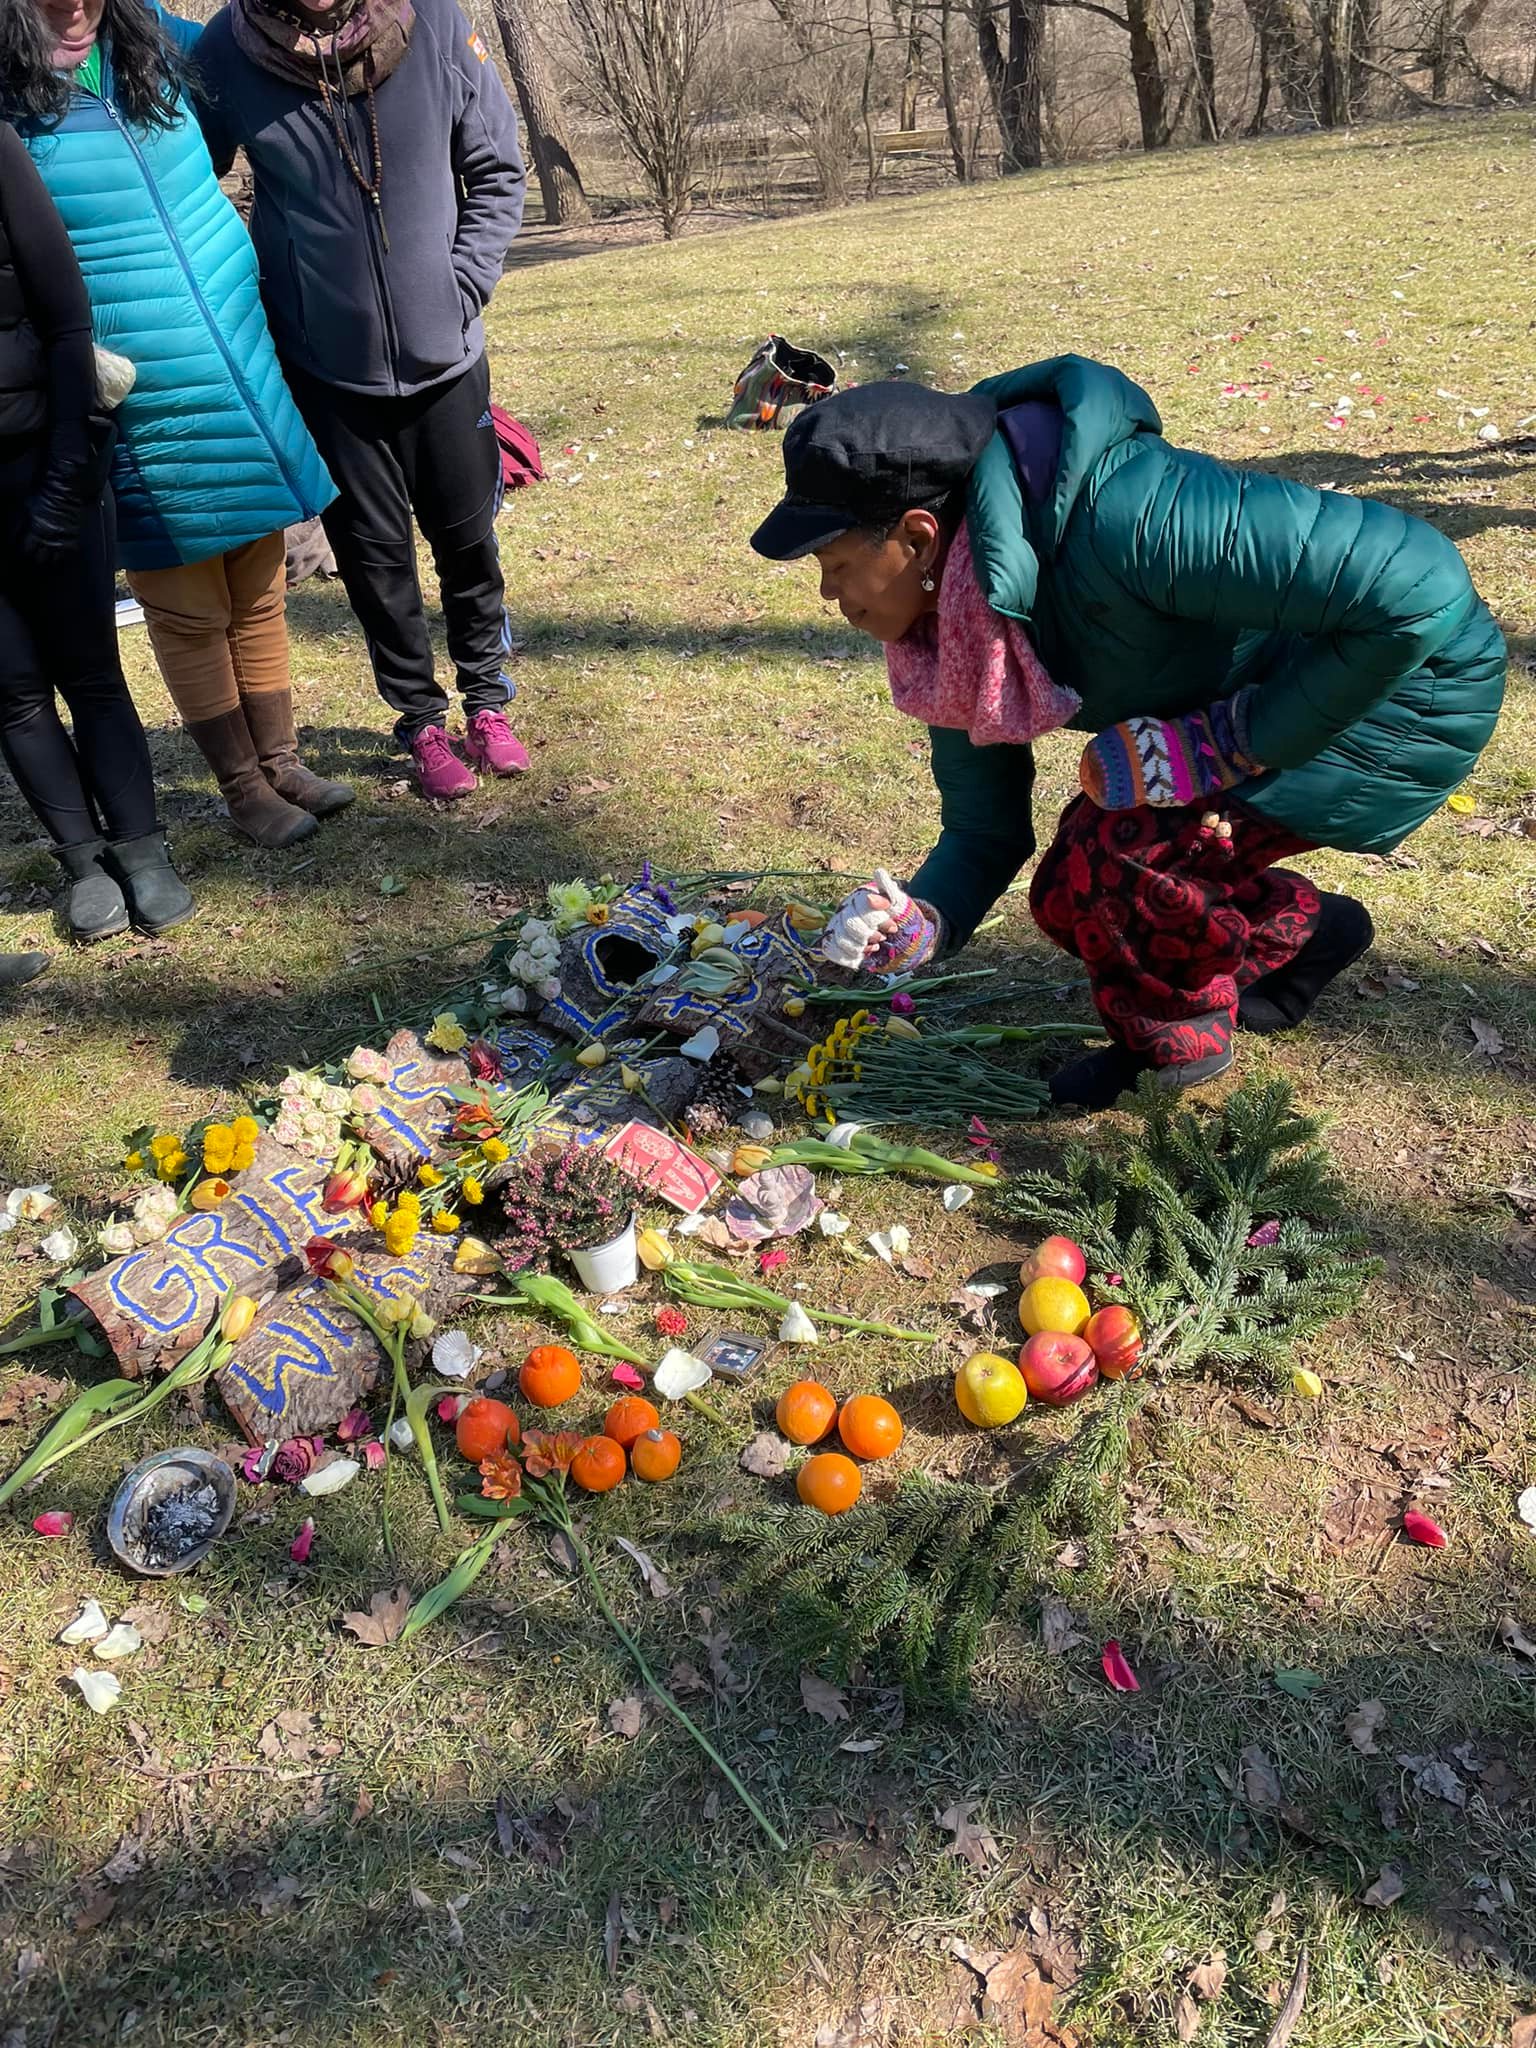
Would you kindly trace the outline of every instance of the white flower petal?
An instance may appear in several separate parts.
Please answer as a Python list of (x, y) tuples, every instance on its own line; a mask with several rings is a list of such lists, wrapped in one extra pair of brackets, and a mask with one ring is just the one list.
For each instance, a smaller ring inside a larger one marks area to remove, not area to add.
[(1520, 1519), (1529, 1527), (1536, 1530), (1536, 1485), (1525, 1489), (1518, 1498), (1516, 1505)]
[(311, 1472), (300, 1481), (300, 1491), (311, 1497), (323, 1497), (339, 1492), (355, 1478), (362, 1468), (356, 1460), (338, 1459)]
[(84, 1602), (78, 1615), (59, 1635), (58, 1640), (67, 1646), (95, 1642), (107, 1634), (109, 1625), (99, 1602), (92, 1598)]
[(704, 1026), (678, 1048), (680, 1055), (701, 1062), (706, 1062), (714, 1057), (720, 1048), (720, 1035), (716, 1026), (711, 1024)]
[(62, 1265), (67, 1264), (74, 1259), (79, 1249), (79, 1241), (74, 1232), (66, 1226), (55, 1230), (42, 1240), (40, 1249), (45, 1257)]
[(952, 1184), (945, 1188), (942, 1197), (943, 1208), (952, 1214), (967, 1205), (974, 1197), (974, 1188), (968, 1185)]
[(411, 1448), (414, 1442), (414, 1436), (411, 1424), (406, 1416), (397, 1416), (390, 1425), (388, 1435), (389, 1443), (395, 1448), (403, 1451)]
[(792, 1301), (780, 1324), (778, 1335), (780, 1342), (799, 1344), (816, 1344), (819, 1340), (818, 1332), (804, 1308), (797, 1302)]
[(888, 1264), (893, 1264), (897, 1259), (904, 1258), (910, 1250), (910, 1232), (904, 1224), (896, 1223), (883, 1230), (871, 1234), (865, 1239), (874, 1252)]
[(120, 1681), (114, 1673), (77, 1667), (70, 1675), (91, 1708), (99, 1714), (106, 1713), (118, 1704), (122, 1689)]
[(836, 1122), (826, 1134), (824, 1143), (842, 1149), (851, 1149), (851, 1141), (856, 1134), (866, 1127), (862, 1122), (850, 1120)]
[(688, 1352), (674, 1347), (665, 1354), (652, 1374), (652, 1385), (655, 1391), (669, 1401), (681, 1400), (689, 1393), (707, 1384), (712, 1377), (712, 1370), (705, 1362)]
[(118, 1622), (94, 1647), (95, 1656), (104, 1661), (112, 1661), (135, 1654), (143, 1645), (143, 1638), (137, 1627), (127, 1622)]
[(821, 1212), (818, 1218), (818, 1223), (821, 1233), (829, 1238), (842, 1236), (850, 1227), (849, 1219), (836, 1211), (828, 1209)]

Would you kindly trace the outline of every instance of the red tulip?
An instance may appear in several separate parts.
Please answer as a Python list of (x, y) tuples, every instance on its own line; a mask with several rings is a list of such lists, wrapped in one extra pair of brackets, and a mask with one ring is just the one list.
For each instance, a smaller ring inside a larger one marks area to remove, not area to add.
[(345, 1282), (354, 1273), (354, 1263), (350, 1255), (332, 1240), (324, 1237), (315, 1237), (305, 1245), (305, 1257), (311, 1272), (316, 1278)]
[(1402, 1533), (1412, 1542), (1429, 1547), (1440, 1548), (1446, 1547), (1448, 1538), (1445, 1533), (1433, 1519), (1418, 1510), (1409, 1509), (1404, 1511), (1401, 1520)]
[(475, 1039), (467, 1049), (467, 1059), (472, 1078), (481, 1081), (500, 1080), (503, 1076), (502, 1060), (498, 1051), (483, 1039)]
[(1117, 1691), (1130, 1693), (1140, 1691), (1139, 1682), (1124, 1655), (1117, 1640), (1108, 1640), (1104, 1647), (1101, 1660), (1101, 1667), (1108, 1684)]
[(322, 1197), (322, 1206), (327, 1213), (335, 1213), (362, 1206), (369, 1197), (369, 1180), (366, 1171), (355, 1169), (332, 1171), (326, 1180)]
[(67, 1535), (73, 1527), (74, 1515), (68, 1511), (48, 1511), (35, 1517), (32, 1525), (36, 1533), (46, 1537), (55, 1538)]

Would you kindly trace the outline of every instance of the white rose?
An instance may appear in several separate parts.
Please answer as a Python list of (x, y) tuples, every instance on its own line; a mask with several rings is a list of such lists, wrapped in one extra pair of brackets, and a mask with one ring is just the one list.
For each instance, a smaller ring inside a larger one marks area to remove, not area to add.
[(102, 1227), (98, 1233), (98, 1244), (103, 1251), (113, 1256), (119, 1256), (131, 1250), (135, 1241), (132, 1227), (126, 1221), (115, 1221)]
[(524, 1013), (528, 1006), (527, 993), (523, 987), (514, 985), (503, 990), (497, 999), (499, 1008), (505, 1013), (515, 1015)]
[(553, 1002), (560, 996), (562, 985), (560, 979), (555, 976), (549, 976), (540, 981), (537, 986), (537, 993), (543, 1001)]
[(79, 1240), (73, 1231), (66, 1226), (61, 1226), (42, 1240), (41, 1251), (45, 1257), (66, 1266), (75, 1258), (79, 1249)]

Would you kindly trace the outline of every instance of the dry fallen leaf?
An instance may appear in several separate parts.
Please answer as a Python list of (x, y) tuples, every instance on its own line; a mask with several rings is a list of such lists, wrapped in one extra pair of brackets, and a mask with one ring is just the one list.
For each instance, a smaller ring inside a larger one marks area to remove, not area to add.
[(1498, 1625), (1499, 1640), (1504, 1646), (1520, 1655), (1536, 1658), (1536, 1643), (1529, 1638), (1513, 1615), (1504, 1615)]
[(1240, 1753), (1243, 1799), (1254, 1808), (1277, 1807), (1283, 1802), (1283, 1791), (1278, 1777), (1264, 1752), (1258, 1746), (1249, 1746)]
[(1509, 2048), (1536, 2048), (1536, 2014), (1530, 2014), (1518, 2018), (1513, 2022), (1509, 2042)]
[(1491, 1059), (1501, 1054), (1505, 1048), (1501, 1033), (1490, 1023), (1478, 1017), (1468, 1019), (1468, 1027), (1477, 1050)]
[(986, 1825), (973, 1822), (970, 1817), (980, 1802), (972, 1801), (953, 1803), (937, 1816), (937, 1824), (952, 1834), (953, 1840), (945, 1845), (943, 1854), (961, 1856), (976, 1869), (984, 1870), (999, 1854), (995, 1839)]
[(296, 1709), (288, 1709), (281, 1712), (261, 1730), (257, 1746), (260, 1754), (272, 1761), (313, 1762), (339, 1754), (342, 1746), (339, 1742), (326, 1740), (320, 1737), (318, 1715)]
[(809, 1671), (801, 1671), (799, 1683), (803, 1705), (807, 1714), (817, 1717), (830, 1724), (849, 1720), (849, 1713), (845, 1692)]
[(1043, 1979), (1035, 1957), (1022, 1940), (983, 1971), (985, 1990), (982, 2006), (983, 2019), (1000, 2022), (1006, 2042), (1032, 2042), (1041, 2038), (1034, 2031), (1049, 2022), (1056, 1987)]
[(1075, 1617), (1065, 1603), (1057, 1599), (1048, 1598), (1041, 1605), (1041, 1628), (1043, 1647), (1048, 1655), (1059, 1656), (1071, 1649), (1082, 1645), (1086, 1639), (1075, 1629)]
[(672, 1589), (665, 1575), (646, 1552), (620, 1535), (614, 1539), (618, 1547), (632, 1557), (640, 1571), (644, 1584), (655, 1599), (668, 1598)]
[(359, 1642), (367, 1646), (385, 1646), (394, 1642), (399, 1635), (410, 1609), (412, 1596), (404, 1585), (388, 1590), (379, 1590), (370, 1597), (368, 1612), (353, 1610), (343, 1614), (341, 1624), (343, 1628), (352, 1632)]
[(1195, 2038), (1201, 2023), (1201, 2010), (1195, 1998), (1186, 1990), (1180, 1996), (1177, 2002), (1174, 2016), (1177, 2039), (1182, 2043), (1188, 2043)]
[(1430, 1756), (1399, 1754), (1396, 1760), (1401, 1767), (1412, 1773), (1416, 1787), (1423, 1793), (1459, 1808), (1465, 1807), (1468, 1797), (1466, 1786), (1454, 1770), (1441, 1758)]
[(1386, 1721), (1386, 1710), (1383, 1702), (1376, 1698), (1362, 1703), (1351, 1713), (1345, 1717), (1344, 1728), (1353, 1746), (1361, 1755), (1370, 1756), (1380, 1753), (1374, 1737)]
[(1224, 1950), (1216, 1948), (1205, 1962), (1195, 1967), (1189, 1978), (1189, 1987), (1200, 2000), (1209, 2002), (1220, 1996), (1229, 1973)]
[(1362, 1896), (1363, 1902), (1367, 1907), (1384, 1908), (1394, 1905), (1403, 1895), (1406, 1887), (1399, 1872), (1391, 1866), (1383, 1866), (1380, 1870), (1378, 1877)]
[(643, 1703), (639, 1695), (629, 1695), (609, 1703), (606, 1716), (610, 1730), (628, 1739), (633, 1739), (639, 1734), (643, 1720)]
[(774, 1432), (764, 1431), (755, 1436), (741, 1453), (740, 1462), (742, 1468), (752, 1475), (769, 1479), (781, 1476), (787, 1468), (789, 1456), (789, 1445)]

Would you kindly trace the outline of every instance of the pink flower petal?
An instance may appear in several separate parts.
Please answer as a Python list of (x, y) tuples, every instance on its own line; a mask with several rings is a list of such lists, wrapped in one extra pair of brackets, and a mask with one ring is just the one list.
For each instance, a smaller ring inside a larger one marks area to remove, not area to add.
[(788, 1263), (789, 1255), (787, 1251), (781, 1248), (762, 1252), (758, 1262), (760, 1271), (766, 1273)]
[(308, 1561), (315, 1534), (315, 1525), (312, 1517), (306, 1517), (290, 1547), (290, 1557), (295, 1564), (303, 1565)]
[(1140, 1691), (1139, 1682), (1124, 1655), (1117, 1640), (1108, 1640), (1104, 1646), (1100, 1665), (1108, 1683), (1115, 1691), (1130, 1693)]
[(463, 1401), (462, 1397), (455, 1395), (443, 1397), (436, 1405), (435, 1412), (440, 1421), (448, 1425), (456, 1423)]
[(360, 1447), (367, 1469), (372, 1470), (382, 1470), (387, 1461), (387, 1453), (385, 1445), (380, 1440), (373, 1440)]
[(645, 1383), (642, 1376), (633, 1365), (620, 1361), (612, 1367), (611, 1378), (614, 1383), (631, 1392), (641, 1391)]
[(1402, 1533), (1412, 1542), (1429, 1547), (1440, 1548), (1446, 1547), (1448, 1540), (1444, 1531), (1432, 1518), (1415, 1509), (1404, 1510), (1401, 1520)]
[(73, 1527), (75, 1517), (70, 1511), (47, 1511), (35, 1517), (32, 1525), (35, 1532), (44, 1537), (56, 1538), (66, 1536)]
[(990, 1143), (991, 1134), (988, 1127), (980, 1117), (972, 1115), (967, 1127), (967, 1135), (971, 1142)]
[(359, 1406), (349, 1411), (337, 1426), (336, 1434), (339, 1442), (354, 1442), (366, 1436), (371, 1428), (371, 1422), (366, 1410)]
[(911, 1015), (917, 1007), (911, 994), (904, 990), (898, 990), (891, 997), (890, 1008), (893, 1014), (905, 1016)]

